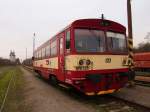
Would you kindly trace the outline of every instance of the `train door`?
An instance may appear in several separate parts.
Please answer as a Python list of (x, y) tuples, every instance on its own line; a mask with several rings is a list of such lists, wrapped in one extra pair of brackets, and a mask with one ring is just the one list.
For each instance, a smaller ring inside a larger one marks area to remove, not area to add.
[(64, 34), (61, 34), (59, 38), (59, 58), (58, 56), (59, 60), (58, 59), (59, 63), (58, 61), (59, 65), (59, 78), (58, 76), (59, 80), (64, 81), (65, 79), (65, 72), (64, 68), (65, 66), (64, 53)]

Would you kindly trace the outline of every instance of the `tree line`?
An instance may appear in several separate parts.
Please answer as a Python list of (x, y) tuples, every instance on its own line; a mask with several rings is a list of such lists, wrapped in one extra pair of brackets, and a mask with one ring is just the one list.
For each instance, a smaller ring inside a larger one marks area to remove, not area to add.
[(150, 43), (148, 42), (143, 42), (139, 43), (137, 47), (134, 47), (134, 52), (150, 52)]
[(19, 65), (20, 63), (20, 61), (18, 57), (15, 62), (11, 62), (9, 59), (1, 58), (0, 56), (0, 66), (7, 65)]

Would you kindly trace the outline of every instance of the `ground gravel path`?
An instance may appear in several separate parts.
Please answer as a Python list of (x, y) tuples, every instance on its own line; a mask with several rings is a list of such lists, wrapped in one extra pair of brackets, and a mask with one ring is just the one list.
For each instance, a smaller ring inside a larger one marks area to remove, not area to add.
[(24, 72), (25, 84), (26, 82), (24, 91), (25, 90), (24, 94), (26, 99), (25, 102), (29, 105), (30, 105), (32, 112), (95, 112), (96, 110), (93, 106), (89, 105), (89, 104), (76, 99), (68, 95), (68, 93), (65, 93), (59, 89), (52, 86), (45, 81), (37, 77), (36, 74), (34, 74), (21, 67), (21, 70)]

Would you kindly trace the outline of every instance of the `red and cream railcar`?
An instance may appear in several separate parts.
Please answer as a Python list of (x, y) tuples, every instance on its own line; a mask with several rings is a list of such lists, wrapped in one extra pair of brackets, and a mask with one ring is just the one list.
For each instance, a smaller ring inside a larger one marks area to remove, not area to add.
[(126, 28), (122, 25), (118, 23), (109, 20), (97, 19), (80, 19), (82, 20), (77, 20), (60, 32), (38, 48), (34, 53), (34, 59), (33, 64), (35, 71), (39, 73), (44, 77), (48, 79), (53, 82), (64, 83), (62, 84), (70, 85), (74, 87), (87, 95), (98, 95), (103, 94), (112, 93), (118, 90), (123, 87), (127, 83), (128, 79), (128, 72), (129, 70), (127, 65), (128, 63), (127, 41), (126, 34)]

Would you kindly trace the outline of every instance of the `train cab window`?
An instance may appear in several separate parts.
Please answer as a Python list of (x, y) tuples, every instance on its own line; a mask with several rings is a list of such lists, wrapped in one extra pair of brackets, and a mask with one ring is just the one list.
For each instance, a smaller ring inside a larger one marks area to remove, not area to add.
[(70, 50), (70, 31), (67, 31), (66, 34), (66, 49), (68, 53)]
[(77, 52), (104, 52), (105, 50), (105, 36), (104, 31), (97, 30), (85, 29), (75, 29), (75, 47)]
[(107, 32), (107, 36), (108, 50), (112, 52), (127, 52), (127, 48), (125, 35), (123, 34), (111, 32)]
[(59, 45), (60, 49), (59, 47), (60, 51), (60, 54), (63, 54), (63, 38), (61, 36), (60, 41), (60, 47)]

